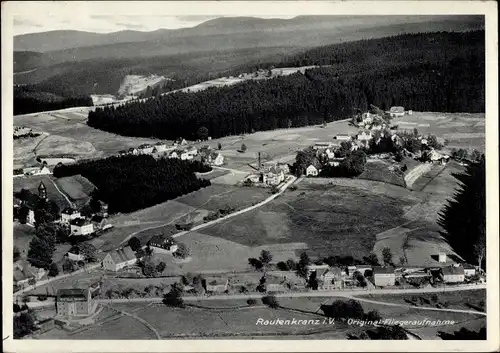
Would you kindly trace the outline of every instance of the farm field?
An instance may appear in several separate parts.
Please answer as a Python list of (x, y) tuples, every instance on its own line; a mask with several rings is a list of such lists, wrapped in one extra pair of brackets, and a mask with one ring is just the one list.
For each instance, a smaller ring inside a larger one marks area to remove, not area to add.
[[(311, 256), (316, 257), (322, 257), (332, 255), (350, 255), (360, 259), (372, 250), (375, 240), (375, 234), (393, 225), (403, 222), (404, 207), (413, 206), (412, 202), (371, 193), (363, 190), (341, 186), (299, 184), (299, 189), (295, 191), (288, 191), (275, 200), (253, 211), (248, 212), (202, 230), (203, 234), (219, 237), (245, 245), (254, 247), (264, 245), (299, 242), (306, 242)], [(362, 201), (363, 207), (358, 207)]]
[(395, 172), (389, 169), (392, 163), (381, 160), (376, 161), (370, 161), (365, 164), (365, 170), (357, 178), (377, 181), (381, 181), (386, 183), (393, 184), (398, 186), (405, 187), (406, 185), (403, 175), (399, 175)]
[(70, 199), (77, 207), (81, 207), (89, 201), (91, 194), (95, 187), (89, 180), (79, 174), (74, 176), (59, 178), (55, 181), (58, 186)]
[(391, 295), (380, 295), (374, 294), (362, 296), (357, 296), (359, 297), (379, 301), (409, 305), (408, 301), (415, 299), (418, 307), (435, 307), (435, 303), (447, 304), (446, 308), (465, 310), (474, 310), (471, 306), (480, 308), (480, 302), (486, 302), (486, 290), (471, 290), (467, 291), (461, 291), (451, 292), (435, 293), (438, 302), (434, 302), (432, 298), (434, 294), (424, 293), (409, 295), (411, 294)]

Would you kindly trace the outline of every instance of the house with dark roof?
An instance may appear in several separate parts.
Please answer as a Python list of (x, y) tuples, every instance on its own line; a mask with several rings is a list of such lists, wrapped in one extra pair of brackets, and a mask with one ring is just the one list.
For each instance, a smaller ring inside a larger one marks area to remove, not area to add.
[(142, 144), (144, 145), (140, 145), (137, 149), (139, 154), (149, 154), (153, 152), (154, 147), (152, 145), (148, 144)]
[(118, 271), (123, 268), (128, 266), (133, 265), (137, 262), (138, 258), (131, 248), (127, 246), (123, 248), (117, 249), (110, 252), (106, 255), (102, 262), (102, 266), (105, 270), (114, 271)]
[(179, 248), (171, 238), (164, 235), (160, 234), (161, 235), (156, 235), (151, 238), (148, 242), (149, 247), (153, 249), (154, 252), (163, 253), (174, 253)]
[(96, 304), (92, 297), (91, 292), (89, 288), (84, 289), (82, 288), (72, 288), (70, 289), (61, 289), (57, 292), (56, 301), (56, 305), (57, 315), (65, 317), (80, 316), (87, 316), (93, 313), (95, 309)]
[(452, 265), (452, 266), (443, 267), (441, 270), (442, 272), (442, 276), (443, 282), (448, 283), (455, 283), (464, 282), (465, 280), (465, 272), (463, 267), (461, 266)]
[(395, 284), (395, 271), (394, 267), (386, 266), (387, 267), (376, 266), (374, 267), (373, 268), (373, 275), (375, 287), (376, 286), (382, 287), (387, 286), (394, 286)]
[(77, 210), (73, 208), (69, 207), (66, 207), (61, 213), (61, 222), (68, 223), (72, 222), (71, 221), (76, 219), (81, 218), (81, 213)]
[(330, 267), (318, 273), (318, 277), (321, 281), (320, 289), (325, 290), (339, 289), (343, 288), (342, 274), (342, 270), (338, 267)]
[(87, 235), (91, 234), (95, 231), (94, 228), (94, 224), (91, 222), (83, 218), (77, 218), (70, 221), (70, 236), (75, 235)]

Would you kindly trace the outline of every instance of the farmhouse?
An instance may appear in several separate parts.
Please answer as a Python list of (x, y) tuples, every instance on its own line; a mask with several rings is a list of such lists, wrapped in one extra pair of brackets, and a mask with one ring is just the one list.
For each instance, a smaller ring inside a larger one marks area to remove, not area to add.
[(362, 131), (361, 133), (360, 133), (356, 136), (357, 140), (362, 141), (368, 141), (372, 139), (372, 137), (373, 137), (371, 132)]
[(73, 288), (71, 289), (60, 289), (57, 293), (56, 301), (56, 305), (57, 315), (65, 317), (76, 316), (88, 316), (94, 311), (96, 304), (92, 297), (90, 288), (86, 289)]
[(223, 164), (224, 162), (224, 157), (221, 153), (217, 152), (212, 152), (210, 155), (211, 161), (210, 163), (216, 166), (219, 166)]
[(210, 277), (203, 280), (202, 284), (204, 288), (207, 292), (225, 292), (228, 288), (228, 283), (229, 283), (228, 279), (226, 279), (218, 277)]
[(121, 248), (108, 253), (102, 261), (102, 265), (105, 270), (114, 271), (118, 271), (124, 267), (132, 265), (136, 263), (138, 259), (135, 254), (130, 247), (126, 246), (128, 247)]
[(138, 155), (139, 153), (138, 149), (136, 148), (131, 148), (128, 150), (128, 154), (134, 155)]
[(405, 115), (405, 111), (404, 107), (398, 106), (394, 106), (390, 108), (389, 113), (391, 117), (400, 117)]
[(24, 285), (28, 283), (30, 279), (39, 280), (44, 276), (46, 272), (44, 269), (35, 267), (30, 264), (25, 260), (20, 260), (13, 264), (13, 268), (14, 272), (13, 277), (13, 284), (19, 286)]
[(139, 154), (149, 154), (153, 152), (153, 146), (149, 144), (143, 144), (138, 147), (138, 150)]
[(455, 283), (464, 282), (465, 278), (465, 273), (464, 268), (460, 266), (456, 266), (452, 265), (447, 267), (442, 268), (442, 277), (444, 282), (447, 283)]
[(173, 253), (177, 251), (178, 247), (174, 242), (172, 238), (164, 236), (165, 235), (155, 235), (149, 240), (148, 245), (152, 248), (154, 252), (163, 253)]
[(167, 147), (165, 143), (161, 142), (157, 142), (154, 147), (153, 152), (165, 152), (167, 149)]
[(77, 218), (70, 221), (70, 235), (86, 235), (90, 234), (94, 232), (94, 224), (82, 218)]
[(318, 170), (315, 166), (311, 165), (309, 165), (306, 169), (306, 175), (309, 176), (317, 176), (318, 174)]
[(341, 269), (338, 267), (330, 267), (323, 271), (323, 273), (319, 276), (318, 276), (321, 281), (320, 289), (325, 290), (339, 289), (343, 288), (342, 273)]
[(475, 266), (468, 264), (463, 264), (464, 272), (465, 277), (469, 277), (477, 275), (476, 274), (476, 270)]
[(384, 287), (385, 286), (394, 286), (395, 284), (395, 275), (394, 268), (392, 267), (381, 267), (377, 266), (373, 268), (373, 274), (375, 287), (376, 286)]
[(85, 259), (84, 255), (82, 253), (81, 255), (79, 251), (76, 247), (74, 251), (73, 249), (73, 252), (69, 251), (65, 255), (66, 258), (73, 261), (84, 261)]
[(191, 146), (187, 148), (186, 148), (185, 152), (189, 154), (192, 157), (196, 156), (198, 153), (198, 151), (196, 147), (192, 146)]
[(283, 171), (275, 167), (271, 167), (268, 173), (266, 174), (265, 183), (269, 185), (278, 185), (282, 182), (284, 181), (284, 175)]
[(349, 141), (351, 140), (351, 136), (346, 134), (339, 134), (335, 136), (335, 139), (341, 141)]
[(81, 213), (77, 210), (73, 208), (68, 207), (61, 212), (61, 222), (68, 223), (69, 223), (73, 220), (80, 218), (81, 218)]

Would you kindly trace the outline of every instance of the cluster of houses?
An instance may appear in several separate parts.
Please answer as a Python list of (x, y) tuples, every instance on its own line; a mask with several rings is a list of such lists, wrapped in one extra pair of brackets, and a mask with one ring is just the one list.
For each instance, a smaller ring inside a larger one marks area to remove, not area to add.
[(388, 287), (396, 285), (404, 280), (410, 282), (415, 279), (425, 279), (430, 281), (432, 278), (443, 283), (452, 284), (462, 283), (479, 273), (475, 266), (467, 264), (446, 263), (446, 254), (440, 254), (440, 259), (443, 264), (429, 267), (417, 266), (407, 266), (398, 268), (391, 266), (356, 265), (341, 267), (331, 267), (326, 264), (316, 265), (311, 265), (308, 267), (309, 273), (316, 272), (316, 277), (319, 281), (319, 286), (318, 290), (332, 290), (355, 286), (357, 281), (356, 275), (359, 273), (366, 278), (370, 278), (375, 287)]
[(141, 145), (136, 148), (132, 147), (127, 151), (123, 150), (119, 152), (119, 155), (156, 155), (160, 154), (169, 158), (177, 158), (183, 160), (197, 160), (212, 165), (221, 166), (224, 162), (224, 157), (219, 151), (215, 151), (210, 148), (210, 146), (202, 146), (199, 151), (195, 146), (187, 146), (187, 141), (182, 138), (174, 142), (173, 146), (167, 146), (167, 144), (163, 142), (158, 142), (154, 145), (146, 144)]
[(30, 176), (45, 175), (52, 174), (52, 173), (45, 163), (39, 166), (28, 167), (14, 170), (14, 176), (23, 176), (21, 175)]
[(22, 126), (14, 126), (13, 131), (13, 135), (14, 139), (26, 136), (30, 136), (32, 133), (32, 129), (28, 127)]
[[(69, 236), (84, 236), (92, 234), (96, 232), (108, 229), (113, 226), (107, 222), (108, 212), (108, 205), (100, 200), (100, 211), (88, 217), (84, 217), (79, 210), (71, 207), (65, 208), (60, 214), (60, 218), (53, 222), (67, 226), (70, 229)], [(26, 225), (34, 226), (35, 222), (35, 215), (34, 210), (37, 199), (48, 200), (47, 189), (42, 180), (38, 187), (38, 196), (34, 194), (30, 194), (28, 198), (24, 200), (20, 200), (14, 197), (14, 214), (16, 215), (20, 207), (25, 206), (29, 209), (28, 210), (26, 221)]]
[(259, 168), (260, 170), (256, 173), (254, 173), (246, 177), (246, 179), (257, 185), (270, 186), (276, 186), (280, 184), (285, 181), (285, 177), (289, 172), (289, 165), (285, 163), (275, 162), (270, 163), (265, 163)]

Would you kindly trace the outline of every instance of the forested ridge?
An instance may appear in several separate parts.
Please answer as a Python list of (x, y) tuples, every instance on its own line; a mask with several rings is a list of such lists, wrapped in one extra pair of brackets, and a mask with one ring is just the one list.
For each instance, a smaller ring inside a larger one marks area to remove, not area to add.
[(102, 160), (86, 161), (70, 165), (59, 165), (54, 168), (53, 174), (58, 178), (80, 174), (91, 181), (97, 187), (95, 197), (109, 204), (109, 213), (124, 212), (130, 212), (155, 205), (210, 185), (210, 181), (197, 178), (194, 173), (210, 171), (210, 167), (196, 161), (186, 161), (178, 159), (162, 159), (156, 160), (150, 155), (129, 156), (111, 157)]
[(406, 35), (354, 42), (317, 48), (284, 60), (274, 66), (310, 65), (319, 64), (332, 66), (307, 70), (304, 75), (299, 73), (260, 81), (248, 81), (229, 87), (212, 88), (194, 93), (177, 92), (142, 102), (131, 102), (119, 107), (99, 108), (89, 114), (88, 124), (93, 127), (112, 132), (132, 136), (152, 136), (171, 139), (180, 136), (193, 139), (201, 126), (208, 128), (210, 137), (219, 137), (279, 128), (304, 126), (351, 117), (355, 108), (366, 110), (371, 103), (387, 110), (391, 105), (400, 105), (418, 111), (467, 112), (484, 112), (484, 30), (464, 33), (426, 33)]
[(13, 105), (14, 111), (14, 115), (27, 114), (37, 112), (63, 109), (72, 107), (85, 106), (92, 106), (93, 104), (92, 98), (88, 96), (71, 96), (65, 97), (57, 95), (56, 94), (43, 91), (27, 86), (14, 86), (14, 101)]

